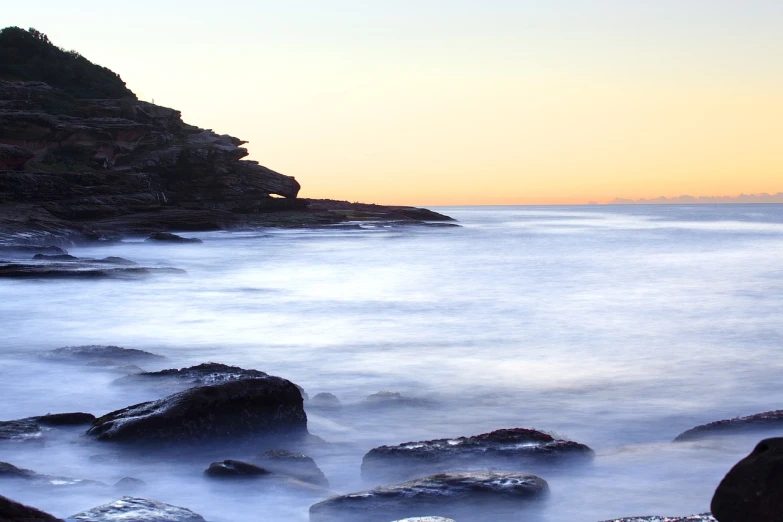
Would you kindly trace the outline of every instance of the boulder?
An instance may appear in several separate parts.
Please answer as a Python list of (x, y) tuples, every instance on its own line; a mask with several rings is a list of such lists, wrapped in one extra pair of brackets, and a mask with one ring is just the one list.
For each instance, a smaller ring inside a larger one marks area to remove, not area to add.
[(419, 515), (423, 512), (434, 511), (449, 517), (458, 517), (461, 522), (487, 520), (516, 513), (515, 519), (520, 519), (519, 510), (531, 507), (533, 503), (547, 497), (549, 490), (546, 481), (533, 475), (516, 473), (481, 473), (448, 473), (421, 478), (395, 485), (378, 487), (371, 490), (334, 497), (313, 505), (310, 509), (310, 522), (348, 522), (352, 521), (371, 522), (381, 522)]
[(370, 407), (432, 407), (437, 406), (435, 402), (429, 399), (410, 397), (405, 396), (397, 392), (385, 391), (379, 391), (367, 397), (363, 402), (363, 406)]
[(172, 233), (164, 232), (155, 232), (150, 235), (145, 241), (162, 242), (185, 243), (202, 243), (202, 240), (197, 238), (186, 238)]
[(221, 462), (213, 462), (204, 472), (205, 476), (217, 479), (253, 479), (268, 475), (271, 473), (264, 468), (240, 461), (234, 460), (225, 460)]
[(499, 430), (475, 436), (402, 443), (395, 446), (381, 446), (373, 449), (364, 456), (361, 468), (362, 476), (369, 480), (399, 479), (450, 470), (464, 470), (485, 468), (516, 469), (535, 463), (551, 464), (556, 462), (590, 459), (595, 453), (586, 445), (571, 441), (556, 439), (550, 435), (536, 430), (516, 428)]
[(90, 522), (207, 522), (201, 516), (188, 509), (152, 500), (127, 496), (114, 502), (72, 515), (68, 519)]
[(0, 495), (0, 522), (61, 522), (63, 521), (49, 514), (32, 507), (19, 503)]
[(110, 413), (97, 419), (86, 434), (100, 441), (158, 445), (207, 443), (221, 440), (230, 441), (255, 436), (279, 435), (296, 436), (307, 436), (307, 418), (303, 408), (303, 399), (296, 385), (280, 377), (269, 376), (262, 379), (247, 379), (188, 389), (156, 401), (139, 404)]
[(673, 442), (681, 442), (701, 439), (709, 437), (736, 434), (736, 433), (779, 429), (783, 428), (783, 410), (776, 410), (756, 414), (744, 417), (740, 417), (712, 422), (707, 424), (697, 426), (682, 433), (675, 438)]
[(264, 468), (272, 472), (290, 476), (301, 481), (328, 488), (329, 483), (324, 474), (320, 469), (312, 458), (301, 453), (281, 449), (277, 450), (270, 450), (256, 457), (254, 460)]
[(160, 371), (139, 373), (118, 379), (115, 383), (150, 382), (157, 382), (169, 384), (184, 388), (219, 384), (246, 379), (262, 379), (270, 376), (264, 372), (211, 362), (181, 369), (167, 369)]
[(717, 487), (711, 502), (711, 509), (714, 516), (719, 522), (783, 522), (783, 438), (771, 438), (760, 441), (748, 456), (738, 462), (726, 475)]

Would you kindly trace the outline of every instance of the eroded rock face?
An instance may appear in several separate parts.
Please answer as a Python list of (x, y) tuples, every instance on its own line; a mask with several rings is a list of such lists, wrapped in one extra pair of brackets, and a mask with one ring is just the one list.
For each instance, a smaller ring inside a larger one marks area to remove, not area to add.
[(5, 522), (62, 522), (61, 520), (49, 514), (32, 507), (16, 502), (4, 496), (0, 495), (0, 521)]
[[(331, 522), (342, 521), (383, 522), (419, 515), (425, 511), (435, 512), (464, 521), (491, 520), (493, 516), (506, 515), (531, 507), (531, 503), (547, 498), (549, 490), (546, 481), (533, 475), (513, 473), (449, 473), (420, 478), (396, 485), (380, 487), (370, 490), (331, 498), (310, 507), (310, 522)], [(520, 514), (517, 518), (525, 518)]]
[(67, 518), (89, 522), (207, 522), (201, 516), (188, 509), (152, 500), (127, 496), (114, 502), (72, 515)]
[(514, 469), (534, 463), (554, 463), (568, 460), (593, 458), (594, 453), (588, 446), (571, 441), (554, 439), (551, 435), (534, 430), (517, 428), (500, 430), (475, 436), (404, 443), (396, 446), (383, 446), (373, 449), (364, 456), (361, 469), (363, 478), (370, 480), (381, 480), (389, 478), (403, 478), (442, 471), (483, 468)]
[(303, 399), (296, 385), (279, 377), (269, 376), (261, 379), (246, 379), (189, 389), (159, 400), (136, 405), (110, 413), (97, 419), (86, 434), (98, 440), (134, 444), (153, 444), (157, 446), (176, 444), (190, 444), (237, 440), (253, 436), (266, 436), (277, 435), (302, 436), (307, 435), (307, 418), (303, 408)]
[(771, 438), (760, 441), (748, 456), (737, 463), (727, 474), (716, 489), (711, 504), (712, 513), (719, 522), (783, 522), (783, 438)]
[(717, 421), (695, 427), (684, 432), (677, 436), (674, 440), (676, 442), (681, 442), (701, 439), (709, 437), (735, 434), (742, 432), (758, 431), (774, 429), (783, 429), (783, 410), (775, 410), (738, 418)]
[(290, 476), (301, 481), (328, 488), (329, 482), (324, 474), (312, 458), (301, 453), (285, 450), (270, 450), (253, 459), (264, 468), (272, 472)]

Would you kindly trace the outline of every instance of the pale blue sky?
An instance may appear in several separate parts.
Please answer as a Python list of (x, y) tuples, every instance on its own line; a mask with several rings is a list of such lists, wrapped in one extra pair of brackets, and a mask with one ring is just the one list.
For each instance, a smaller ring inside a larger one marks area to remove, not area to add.
[[(425, 203), (434, 199), (463, 204), (475, 195), (468, 183), (478, 170), (510, 181), (502, 202), (551, 201), (563, 189), (573, 201), (682, 194), (717, 195), (738, 191), (783, 190), (774, 180), (781, 172), (768, 134), (780, 130), (760, 113), (778, 114), (783, 105), (770, 102), (783, 89), (783, 2), (768, 0), (725, 0), (393, 1), (138, 1), (131, 3), (38, 0), (34, 2), (6, 2), (0, 14), (0, 26), (36, 27), (54, 41), (116, 71), (141, 98), (182, 110), (185, 121), (248, 139), (251, 156), (302, 181), (305, 195)], [(394, 187), (425, 178), (433, 181), (408, 199)], [(634, 158), (644, 158), (648, 166), (661, 155), (682, 160), (642, 168)], [(736, 126), (744, 127), (747, 141), (728, 152), (727, 144), (737, 143)], [(701, 124), (707, 136), (701, 143), (689, 143)], [(719, 180), (718, 189), (703, 185), (708, 179)], [(752, 171), (743, 171), (741, 161), (748, 161)], [(661, 139), (672, 128), (672, 140)]]

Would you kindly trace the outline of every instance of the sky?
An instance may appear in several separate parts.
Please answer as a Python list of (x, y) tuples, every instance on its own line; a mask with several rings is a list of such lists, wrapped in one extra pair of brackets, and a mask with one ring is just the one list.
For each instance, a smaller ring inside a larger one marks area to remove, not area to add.
[(716, 196), (783, 191), (783, 8), (781, 0), (426, 0), (146, 1), (127, 2), (41, 0), (5, 3), (0, 13), (0, 26), (36, 27), (60, 47), (76, 50), (95, 63), (114, 69), (141, 99), (180, 110), (186, 122), (247, 140), (251, 159), (300, 181), (301, 196), (390, 204), (429, 205), (486, 204), (571, 204), (682, 195)]

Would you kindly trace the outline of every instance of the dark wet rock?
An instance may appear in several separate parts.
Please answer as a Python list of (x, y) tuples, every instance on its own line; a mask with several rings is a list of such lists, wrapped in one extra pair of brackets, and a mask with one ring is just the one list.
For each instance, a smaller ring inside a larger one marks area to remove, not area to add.
[(336, 409), (341, 407), (341, 403), (337, 397), (333, 394), (329, 393), (321, 392), (312, 397), (308, 404), (310, 407), (324, 409)]
[(187, 273), (183, 270), (167, 267), (114, 267), (110, 268), (102, 267), (96, 267), (94, 263), (81, 261), (77, 263), (65, 262), (38, 264), (12, 263), (0, 264), (0, 278), (17, 279), (136, 279), (153, 275), (181, 275)]
[(49, 514), (32, 507), (14, 501), (4, 496), (0, 495), (0, 522), (61, 522), (63, 521)]
[(269, 475), (270, 471), (258, 466), (244, 462), (235, 460), (225, 460), (221, 462), (213, 462), (203, 473), (210, 478), (223, 479), (251, 479)]
[(547, 497), (549, 490), (546, 481), (533, 475), (516, 473), (448, 473), (421, 478), (395, 485), (378, 487), (372, 490), (334, 497), (310, 507), (310, 522), (334, 522), (338, 521), (385, 522), (401, 518), (420, 516), (422, 512), (435, 512), (448, 517), (459, 517), (459, 521), (478, 520), (492, 520), (494, 516), (519, 510)]
[(711, 504), (712, 513), (719, 522), (783, 522), (783, 438), (771, 438), (760, 441), (748, 456), (738, 462), (726, 475), (716, 489)]
[(254, 460), (264, 468), (272, 472), (287, 475), (302, 481), (327, 488), (329, 487), (329, 483), (324, 474), (312, 458), (301, 453), (285, 450), (270, 450), (256, 457)]
[(82, 346), (69, 346), (43, 352), (42, 356), (50, 359), (80, 361), (104, 361), (108, 360), (115, 361), (140, 362), (150, 362), (163, 361), (165, 357), (138, 349), (132, 349), (111, 345), (86, 345)]
[(147, 241), (167, 242), (186, 243), (202, 243), (203, 241), (197, 238), (186, 238), (172, 233), (164, 232), (155, 232), (150, 235), (147, 239)]
[(534, 430), (517, 428), (499, 430), (475, 436), (404, 443), (396, 446), (382, 446), (373, 449), (364, 456), (361, 469), (363, 477), (370, 480), (389, 478), (403, 478), (449, 470), (485, 468), (490, 467), (498, 469), (516, 469), (536, 463), (549, 464), (568, 460), (593, 458), (594, 453), (588, 446), (576, 442), (557, 439), (548, 434)]
[(57, 254), (53, 255), (41, 254), (35, 254), (32, 258), (36, 260), (55, 261), (78, 261), (80, 258), (67, 254)]
[(22, 420), (0, 421), (0, 440), (6, 440), (21, 441), (28, 440), (40, 437), (43, 431), (40, 425), (34, 421), (27, 419)]
[(96, 368), (118, 372), (120, 372), (126, 375), (144, 373), (146, 370), (134, 364), (125, 364), (120, 361), (116, 361), (108, 359), (104, 359), (102, 360), (92, 361), (87, 363), (86, 366)]
[(369, 396), (363, 401), (363, 405), (369, 407), (432, 407), (437, 406), (435, 402), (429, 399), (409, 397), (403, 395), (397, 392), (385, 391), (380, 391)]
[(105, 484), (97, 481), (77, 479), (72, 478), (40, 474), (35, 471), (18, 467), (6, 462), (0, 462), (0, 479), (9, 479), (22, 480), (37, 486), (55, 486), (59, 487), (68, 486), (105, 486)]
[(109, 256), (104, 258), (92, 260), (92, 262), (99, 263), (117, 265), (121, 265), (130, 266), (137, 265), (137, 263), (133, 261), (121, 257), (113, 256)]
[(783, 410), (776, 410), (755, 414), (749, 416), (717, 421), (702, 425), (697, 426), (686, 431), (677, 436), (674, 440), (676, 442), (681, 442), (701, 439), (709, 437), (735, 434), (743, 432), (759, 431), (783, 428)]
[(30, 480), (39, 477), (39, 474), (31, 470), (27, 469), (19, 468), (7, 462), (0, 462), (0, 478), (7, 479), (9, 478), (16, 479)]
[(138, 491), (146, 487), (147, 483), (142, 480), (130, 477), (126, 477), (121, 479), (113, 486), (116, 490), (128, 492)]
[(118, 379), (115, 383), (154, 382), (173, 384), (184, 388), (189, 387), (213, 385), (246, 379), (261, 379), (269, 377), (265, 372), (210, 362), (182, 369), (169, 369), (153, 372), (144, 372)]
[(715, 522), (715, 518), (708, 513), (703, 513), (699, 515), (692, 515), (685, 517), (662, 517), (658, 516), (644, 517), (618, 518), (613, 518), (609, 520), (605, 520), (602, 522)]
[(286, 435), (291, 437), (307, 435), (307, 418), (303, 408), (303, 400), (297, 387), (289, 381), (278, 377), (269, 376), (262, 379), (246, 379), (189, 389), (161, 399), (132, 406), (108, 414), (97, 419), (86, 434), (101, 441), (158, 445), (204, 443), (219, 440), (235, 440), (251, 436)]
[(76, 426), (90, 424), (96, 420), (95, 416), (89, 413), (78, 412), (74, 413), (49, 414), (42, 416), (34, 417), (30, 418), (41, 425), (46, 426), (58, 427), (59, 426)]
[(65, 427), (89, 424), (96, 419), (91, 414), (85, 413), (64, 413), (60, 414), (49, 414), (42, 416), (28, 418), (9, 421), (0, 421), (0, 440), (19, 441), (26, 441), (38, 439), (43, 435), (47, 428), (58, 427)]
[(72, 515), (68, 519), (78, 520), (90, 522), (207, 522), (201, 516), (188, 509), (152, 500), (127, 496), (114, 502)]

